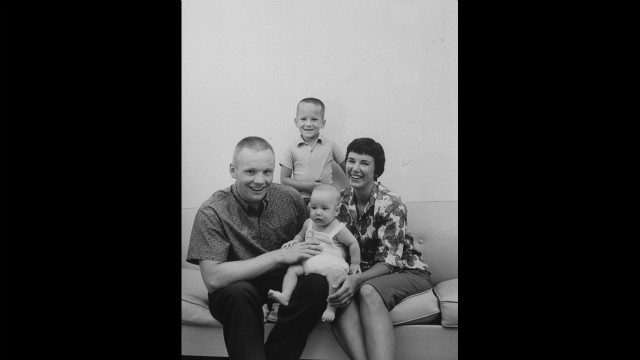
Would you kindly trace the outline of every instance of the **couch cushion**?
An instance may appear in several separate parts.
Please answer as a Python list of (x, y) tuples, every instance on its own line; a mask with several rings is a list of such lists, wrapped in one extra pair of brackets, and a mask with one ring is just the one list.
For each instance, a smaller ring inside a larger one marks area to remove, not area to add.
[(199, 270), (187, 268), (183, 268), (182, 271), (182, 322), (187, 324), (205, 326), (222, 327), (221, 323), (214, 318), (209, 311), (207, 290), (205, 286)]
[[(438, 301), (431, 289), (421, 293), (407, 297), (394, 307), (390, 313), (393, 325), (426, 324), (434, 322), (438, 318), (440, 311)], [(269, 322), (276, 322), (277, 318), (278, 304), (274, 304), (273, 309), (268, 315)], [(330, 328), (329, 324), (322, 323), (320, 318), (318, 326), (321, 328)]]
[[(199, 269), (182, 268), (182, 322), (186, 324), (203, 326), (222, 327), (222, 324), (212, 316), (209, 310), (208, 293), (204, 283)], [(263, 305), (264, 321), (266, 322), (268, 311), (267, 306)]]
[(439, 283), (435, 286), (434, 291), (439, 300), (442, 313), (441, 325), (445, 327), (451, 327), (458, 328), (458, 278), (454, 279), (447, 280)]
[(424, 292), (407, 297), (395, 306), (390, 313), (393, 325), (426, 324), (432, 322), (438, 318), (441, 311), (439, 307), (438, 301), (431, 288)]

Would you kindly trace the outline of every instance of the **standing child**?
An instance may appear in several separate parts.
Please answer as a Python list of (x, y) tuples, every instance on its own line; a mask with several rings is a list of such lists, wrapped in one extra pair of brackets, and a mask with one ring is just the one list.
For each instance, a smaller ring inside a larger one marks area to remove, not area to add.
[[(296, 243), (311, 239), (319, 240), (323, 249), (321, 254), (312, 257), (297, 264), (290, 265), (284, 277), (281, 292), (270, 289), (267, 296), (282, 305), (288, 306), (293, 291), (297, 284), (298, 276), (313, 273), (322, 275), (326, 277), (329, 285), (329, 296), (337, 290), (333, 286), (340, 277), (345, 274), (361, 274), (360, 263), (360, 248), (355, 238), (344, 224), (335, 219), (338, 213), (338, 206), (340, 202), (340, 194), (334, 186), (326, 184), (322, 184), (313, 189), (309, 206), (311, 217), (305, 221), (303, 227), (293, 240), (284, 244), (281, 248), (287, 248)], [(327, 322), (333, 321), (335, 317), (335, 307), (328, 304), (322, 316), (322, 321)], [(346, 246), (349, 250), (351, 266), (345, 260), (347, 255), (344, 249)]]
[(306, 98), (298, 102), (296, 116), (294, 121), (301, 135), (295, 142), (288, 147), (280, 160), (281, 172), (280, 183), (294, 187), (299, 191), (306, 204), (308, 205), (313, 188), (321, 183), (328, 184), (333, 184), (332, 167), (332, 161), (339, 165), (341, 169), (345, 172), (345, 164), (346, 154), (334, 141), (320, 135), (320, 130), (327, 124), (324, 118), (325, 106), (321, 100), (314, 98)]

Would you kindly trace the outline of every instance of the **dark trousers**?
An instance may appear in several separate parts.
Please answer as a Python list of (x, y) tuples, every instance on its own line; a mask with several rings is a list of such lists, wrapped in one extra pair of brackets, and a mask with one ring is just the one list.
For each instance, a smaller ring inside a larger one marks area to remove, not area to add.
[(264, 314), (261, 306), (269, 301), (267, 293), (269, 289), (281, 291), (283, 274), (277, 275), (266, 275), (247, 281), (239, 281), (208, 295), (211, 315), (222, 323), (225, 343), (230, 359), (241, 360), (298, 360), (303, 352), (308, 337), (326, 307), (326, 299), (328, 295), (328, 285), (324, 276), (315, 274), (300, 277), (288, 306), (280, 306), (278, 312), (278, 321), (264, 344)]

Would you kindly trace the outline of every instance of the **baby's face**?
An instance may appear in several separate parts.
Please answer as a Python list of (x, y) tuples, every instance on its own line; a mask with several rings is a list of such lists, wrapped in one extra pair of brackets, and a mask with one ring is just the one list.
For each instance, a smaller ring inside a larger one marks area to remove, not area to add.
[(322, 114), (322, 110), (321, 106), (315, 104), (303, 102), (299, 104), (295, 121), (295, 123), (305, 141), (313, 141), (319, 136), (320, 130), (325, 126), (325, 121)]
[(336, 197), (333, 193), (325, 191), (314, 191), (311, 196), (309, 205), (310, 217), (313, 222), (320, 226), (325, 226), (331, 223), (337, 214), (337, 201)]

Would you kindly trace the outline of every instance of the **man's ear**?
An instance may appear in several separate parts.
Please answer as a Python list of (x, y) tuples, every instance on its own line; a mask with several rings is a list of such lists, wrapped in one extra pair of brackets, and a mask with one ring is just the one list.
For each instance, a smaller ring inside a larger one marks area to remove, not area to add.
[(235, 179), (236, 177), (236, 170), (232, 162), (229, 167), (229, 170), (231, 177)]
[(325, 128), (324, 127), (326, 123), (326, 119), (324, 119), (322, 120), (322, 124), (321, 128)]

